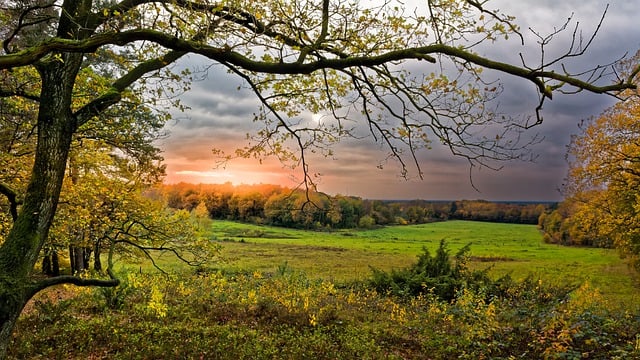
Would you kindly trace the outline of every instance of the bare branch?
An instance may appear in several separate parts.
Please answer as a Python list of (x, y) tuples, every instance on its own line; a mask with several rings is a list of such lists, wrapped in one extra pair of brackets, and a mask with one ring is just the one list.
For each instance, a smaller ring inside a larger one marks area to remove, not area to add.
[[(249, 76), (248, 76), (231, 64), (225, 64), (232, 72), (233, 72), (245, 80), (249, 85), (263, 105), (275, 116), (278, 121), (278, 127), (284, 128), (294, 138), (300, 152), (299, 165), (302, 167), (304, 180), (300, 184), (304, 184), (307, 196), (311, 190), (310, 187), (315, 187), (315, 184), (309, 172), (308, 164), (306, 158), (306, 146), (304, 145), (300, 136), (296, 130), (292, 129), (276, 109), (269, 103), (268, 99), (264, 97), (262, 93), (258, 87)], [(274, 155), (279, 155), (278, 150), (274, 150)], [(264, 140), (268, 141), (271, 137), (267, 136)]]
[(482, 1), (474, 0), (466, 0), (466, 2), (484, 14), (487, 14), (499, 22), (504, 24), (508, 26), (513, 33), (517, 34), (521, 41), (521, 44), (524, 45), (525, 43), (524, 38), (522, 34), (519, 30), (517, 26), (511, 21), (503, 16), (500, 15), (493, 11), (487, 10), (482, 6), (487, 2), (486, 0)]
[(173, 254), (180, 260), (186, 264), (190, 266), (197, 266), (202, 265), (202, 262), (193, 261), (186, 258), (174, 247), (158, 246), (146, 246), (135, 243), (135, 242), (124, 239), (118, 240), (112, 240), (114, 244), (125, 244), (141, 250), (144, 254), (152, 263), (155, 268), (164, 273), (166, 273), (162, 268), (158, 266), (153, 257), (149, 252), (152, 251), (162, 251), (169, 252)]
[(0, 89), (0, 98), (9, 97), (20, 97), (35, 101), (39, 101), (40, 99), (41, 98), (37, 95), (24, 91), (20, 90), (16, 90)]

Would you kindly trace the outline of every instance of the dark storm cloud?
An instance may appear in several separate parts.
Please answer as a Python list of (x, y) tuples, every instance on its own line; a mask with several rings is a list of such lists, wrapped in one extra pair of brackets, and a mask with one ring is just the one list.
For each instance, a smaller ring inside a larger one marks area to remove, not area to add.
[[(534, 162), (504, 162), (502, 171), (474, 168), (470, 171), (468, 161), (453, 156), (446, 148), (436, 146), (417, 155), (424, 174), (424, 180), (416, 180), (417, 173), (407, 158), (411, 178), (408, 182), (400, 177), (398, 164), (391, 161), (385, 162), (386, 151), (370, 137), (361, 141), (343, 141), (335, 146), (335, 158), (311, 157), (312, 171), (321, 173), (320, 191), (362, 196), (367, 198), (440, 199), (482, 198), (497, 200), (558, 200), (562, 196), (557, 190), (562, 184), (567, 168), (564, 158), (571, 135), (577, 133), (579, 121), (599, 114), (615, 101), (611, 97), (582, 93), (571, 95), (555, 95), (553, 101), (546, 101), (542, 114), (545, 122), (525, 132), (524, 137), (542, 136), (544, 140), (530, 149), (537, 156)], [(257, 131), (261, 125), (251, 121), (260, 104), (238, 78), (228, 74), (222, 66), (213, 66), (181, 99), (192, 109), (183, 114), (175, 114), (182, 119), (170, 127), (171, 135), (163, 144), (169, 172), (182, 171), (185, 175), (190, 171), (200, 171), (205, 179), (252, 183), (267, 178), (271, 181), (286, 181), (291, 172), (276, 160), (266, 160), (262, 166), (252, 159), (235, 162), (217, 176), (211, 149), (217, 146), (231, 151), (246, 144), (245, 134)], [(521, 66), (520, 53), (531, 67), (539, 63), (540, 50), (535, 37), (528, 27), (545, 36), (561, 26), (573, 14), (574, 21), (567, 31), (555, 37), (544, 53), (547, 60), (564, 53), (569, 46), (574, 24), (578, 21), (585, 42), (596, 28), (607, 3), (597, 0), (553, 0), (523, 1), (500, 0), (489, 2), (488, 8), (499, 8), (506, 13), (515, 15), (526, 41), (526, 47), (515, 37), (478, 48), (480, 54)], [(640, 46), (640, 26), (636, 20), (637, 0), (616, 1), (611, 3), (601, 29), (585, 55), (564, 61), (569, 70), (579, 72), (587, 70), (598, 64), (607, 64), (627, 54), (634, 54)], [(535, 86), (521, 79), (488, 71), (486, 75), (502, 82), (504, 90), (497, 102), (501, 111), (513, 116), (534, 117), (538, 99)], [(195, 56), (184, 63), (204, 69), (207, 62)], [(418, 68), (410, 64), (412, 70), (430, 72), (429, 68)], [(269, 175), (258, 180), (257, 172)], [(241, 179), (232, 179), (230, 173), (236, 174)], [(382, 171), (376, 167), (384, 164)]]
[[(253, 114), (258, 108), (259, 102), (249, 91), (242, 87), (242, 82), (236, 77), (229, 74), (219, 66), (214, 66), (200, 72), (196, 75), (196, 79), (191, 85), (191, 90), (181, 96), (182, 103), (189, 108), (183, 115), (177, 114), (180, 119), (179, 128), (184, 129), (196, 128), (223, 129), (231, 129), (238, 130), (255, 128), (247, 125), (252, 123)], [(200, 62), (204, 61), (201, 57), (190, 61)]]
[(252, 122), (253, 114), (258, 108), (258, 100), (242, 87), (242, 82), (236, 77), (230, 75), (220, 66), (205, 67), (206, 60), (199, 57), (186, 59), (180, 66), (194, 66), (197, 72), (193, 75), (196, 79), (191, 85), (191, 90), (181, 96), (181, 102), (189, 108), (183, 113), (176, 112), (173, 120), (168, 123), (166, 127), (170, 134), (169, 138), (160, 142), (169, 171), (184, 171), (197, 164), (198, 170), (211, 171), (216, 164), (217, 159), (213, 157), (212, 149), (217, 148), (228, 150), (243, 146), (246, 142), (245, 135), (256, 131), (259, 125)]
[[(555, 94), (553, 101), (546, 101), (542, 113), (544, 123), (527, 131), (524, 136), (537, 134), (545, 139), (541, 143), (530, 148), (537, 157), (534, 163), (508, 162), (499, 173), (484, 171), (473, 178), (483, 197), (495, 199), (561, 199), (558, 189), (562, 186), (567, 169), (565, 158), (566, 148), (572, 135), (579, 132), (578, 124), (584, 119), (598, 115), (616, 100), (610, 97), (583, 92), (570, 95)], [(607, 3), (599, 1), (524, 1), (520, 2), (498, 1), (495, 6), (516, 15), (528, 45), (523, 47), (512, 39), (510, 47), (502, 47), (499, 42), (493, 47), (484, 48), (485, 54), (520, 65), (519, 54), (523, 53), (530, 65), (537, 64), (536, 56), (541, 55), (529, 26), (542, 35), (549, 34), (554, 28), (559, 28), (570, 15), (578, 22), (585, 42), (596, 28)], [(634, 1), (616, 1), (611, 4), (598, 34), (584, 55), (563, 62), (570, 71), (579, 72), (585, 71), (596, 65), (608, 64), (627, 54), (634, 54), (640, 46), (640, 27), (633, 18), (638, 4)], [(522, 80), (499, 74), (504, 90), (499, 100), (500, 109), (508, 114), (533, 117), (538, 98), (534, 87)], [(555, 38), (546, 49), (545, 55), (547, 60), (564, 53), (569, 45), (574, 22), (569, 29)]]
[(223, 92), (218, 89), (206, 89), (206, 82), (200, 82), (193, 85), (196, 88), (192, 95), (187, 97), (190, 107), (199, 113), (193, 114), (208, 118), (213, 117), (246, 119), (247, 115), (247, 109), (250, 107), (256, 108), (258, 102), (252, 97), (244, 92), (237, 91), (231, 94)]

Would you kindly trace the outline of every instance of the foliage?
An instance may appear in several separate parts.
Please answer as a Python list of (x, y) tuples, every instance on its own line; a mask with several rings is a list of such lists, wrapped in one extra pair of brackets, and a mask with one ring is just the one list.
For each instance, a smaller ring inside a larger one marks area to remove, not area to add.
[(372, 267), (372, 273), (371, 285), (379, 292), (383, 293), (387, 292), (399, 296), (417, 296), (421, 294), (433, 294), (444, 301), (452, 301), (465, 286), (465, 281), (471, 277), (465, 273), (467, 255), (469, 251), (469, 246), (462, 247), (455, 256), (455, 260), (451, 259), (445, 241), (441, 240), (438, 248), (432, 257), (428, 249), (424, 248), (416, 263), (407, 268), (399, 270), (393, 270), (389, 273)]
[(170, 207), (192, 211), (197, 207), (205, 207), (212, 219), (232, 220), (294, 228), (322, 229), (372, 228), (378, 225), (420, 224), (451, 219), (478, 220), (483, 221), (535, 224), (542, 213), (553, 205), (548, 203), (501, 203), (478, 200), (466, 200), (450, 202), (417, 200), (407, 201), (391, 201), (369, 200), (352, 196), (334, 195), (290, 189), (275, 185), (261, 184), (257, 185), (207, 184), (196, 184), (181, 183), (162, 186), (161, 192)]
[[(607, 279), (598, 281), (602, 285), (634, 288), (630, 282), (622, 286), (612, 272), (627, 269), (615, 265), (619, 260), (599, 249), (565, 248), (540, 243), (540, 237), (534, 226), (465, 222), (457, 221), (349, 232), (350, 234), (295, 230), (220, 221), (213, 223), (218, 237), (245, 238), (247, 242), (225, 242), (224, 247), (237, 246), (243, 251), (237, 256), (244, 261), (250, 258), (269, 259), (269, 266), (256, 270), (255, 265), (231, 268), (218, 265), (222, 270), (200, 269), (195, 275), (192, 268), (161, 265), (177, 271), (169, 276), (151, 273), (153, 268), (136, 263), (120, 274), (125, 287), (112, 293), (103, 289), (83, 290), (65, 286), (66, 295), (49, 296), (44, 292), (34, 310), (27, 312), (19, 323), (10, 358), (166, 358), (168, 353), (177, 358), (297, 358), (299, 354), (318, 359), (356, 359), (423, 358), (425, 353), (434, 359), (465, 358), (568, 358), (580, 353), (589, 358), (624, 359), (639, 357), (636, 334), (640, 331), (640, 311), (637, 307), (637, 288), (624, 304), (609, 288), (605, 293), (586, 280), (607, 272)], [(490, 254), (497, 259), (511, 254), (513, 261), (497, 261), (487, 274), (496, 279), (477, 287), (464, 287), (451, 302), (442, 301), (432, 294), (420, 294), (414, 297), (399, 297), (373, 290), (354, 267), (359, 255), (355, 251), (326, 253), (333, 247), (358, 245), (373, 255), (361, 265), (392, 263), (397, 246), (413, 246), (412, 254), (400, 258), (399, 265), (418, 255), (425, 244), (436, 254), (440, 242), (409, 241), (420, 234), (448, 238), (447, 244), (457, 250), (473, 239), (473, 256), (467, 258), (470, 267)], [(338, 268), (345, 260), (349, 262), (350, 281), (331, 282), (331, 269)], [(517, 266), (524, 278), (500, 275), (494, 269), (502, 263)], [(314, 263), (305, 274), (298, 269), (305, 261)], [(273, 253), (268, 253), (258, 240), (273, 247)], [(278, 254), (290, 259), (280, 262)], [(595, 267), (594, 261), (603, 262), (601, 267)], [(379, 247), (382, 238), (390, 241)], [(574, 278), (579, 271), (585, 277)], [(289, 247), (275, 247), (280, 242)], [(626, 272), (619, 275), (629, 279)]]
[[(604, 112), (597, 118), (584, 123), (580, 134), (573, 137), (569, 149), (570, 168), (565, 188), (567, 198), (561, 208), (541, 219), (541, 226), (552, 240), (561, 239), (562, 243), (570, 242), (583, 245), (604, 246), (614, 246), (634, 264), (638, 264), (640, 249), (640, 162), (640, 102), (634, 93), (627, 93), (623, 99)], [(634, 74), (634, 81), (638, 82), (638, 73), (633, 73), (635, 64), (640, 57), (640, 51), (633, 60), (621, 68), (621, 72)]]
[(321, 359), (390, 359), (423, 358), (426, 353), (432, 359), (522, 358), (541, 359), (583, 357), (598, 359), (628, 359), (640, 356), (636, 335), (640, 330), (638, 309), (619, 310), (611, 306), (597, 291), (586, 283), (568, 298), (564, 288), (538, 281), (511, 282), (503, 285), (504, 294), (489, 298), (481, 291), (463, 289), (453, 301), (442, 301), (427, 293), (404, 299), (382, 294), (361, 284), (342, 288), (322, 279), (311, 280), (298, 270), (290, 269), (281, 273), (241, 272), (226, 275), (218, 272), (206, 272), (198, 274), (178, 273), (170, 276), (133, 273), (126, 275), (131, 291), (121, 308), (96, 307), (93, 291), (65, 288), (73, 297), (60, 301), (40, 299), (19, 323), (8, 358), (93, 358), (97, 359), (164, 358), (168, 356), (185, 359), (213, 358), (228, 359), (316, 358)]
[[(488, 275), (489, 269), (473, 270), (468, 269), (470, 245), (462, 246), (452, 259), (445, 240), (441, 240), (435, 254), (431, 255), (428, 249), (424, 248), (423, 253), (419, 255), (417, 262), (407, 268), (386, 272), (372, 267), (372, 276), (368, 283), (380, 293), (386, 293), (402, 297), (414, 297), (424, 295), (432, 295), (443, 301), (449, 302), (472, 293), (477, 297), (484, 297), (488, 301), (499, 298), (505, 300), (511, 298), (514, 293), (522, 293), (533, 294), (540, 289), (538, 285), (532, 286), (531, 274), (520, 283), (507, 274), (493, 281)], [(565, 283), (562, 287), (550, 288), (552, 299), (556, 297), (560, 299), (574, 289), (571, 284)], [(539, 304), (544, 304), (547, 300), (539, 293), (534, 300)]]

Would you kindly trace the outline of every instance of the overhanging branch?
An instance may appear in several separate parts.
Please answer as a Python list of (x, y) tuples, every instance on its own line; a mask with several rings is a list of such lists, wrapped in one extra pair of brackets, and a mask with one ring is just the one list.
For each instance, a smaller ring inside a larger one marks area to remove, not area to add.
[(69, 275), (64, 275), (41, 280), (32, 285), (29, 290), (29, 298), (44, 289), (53, 286), (63, 284), (70, 284), (83, 287), (93, 286), (102, 287), (114, 287), (120, 285), (120, 280), (115, 278), (109, 279), (86, 279)]
[(206, 45), (199, 41), (187, 40), (154, 30), (132, 30), (123, 32), (110, 32), (99, 34), (85, 40), (73, 40), (54, 38), (35, 46), (17, 53), (0, 56), (0, 69), (4, 69), (28, 65), (54, 51), (73, 52), (93, 52), (103, 45), (124, 45), (139, 41), (151, 41), (177, 52), (188, 52), (202, 55), (217, 62), (231, 64), (244, 70), (268, 74), (309, 74), (320, 69), (342, 69), (361, 66), (370, 67), (406, 60), (424, 60), (435, 62), (435, 55), (445, 55), (459, 60), (519, 77), (533, 82), (544, 96), (551, 98), (551, 89), (545, 85), (545, 81), (553, 80), (595, 93), (611, 93), (628, 89), (636, 89), (635, 85), (628, 78), (611, 85), (599, 86), (573, 77), (569, 74), (564, 74), (548, 71), (529, 69), (493, 60), (454, 46), (439, 44), (389, 51), (380, 55), (366, 56), (354, 56), (343, 58), (318, 58), (314, 61), (302, 63), (296, 62), (268, 62), (254, 60), (227, 47), (217, 47)]
[(75, 115), (79, 126), (89, 121), (92, 117), (97, 116), (109, 107), (119, 102), (123, 91), (146, 74), (159, 70), (174, 62), (187, 53), (183, 51), (171, 51), (160, 58), (149, 60), (140, 64), (123, 76), (115, 81), (107, 92), (92, 101), (77, 111)]

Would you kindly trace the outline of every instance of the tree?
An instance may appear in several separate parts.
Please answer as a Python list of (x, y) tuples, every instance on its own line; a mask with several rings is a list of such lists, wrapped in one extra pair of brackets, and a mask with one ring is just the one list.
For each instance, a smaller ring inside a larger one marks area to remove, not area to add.
[[(632, 260), (636, 267), (640, 268), (640, 184), (640, 102), (637, 97), (629, 96), (608, 109), (596, 119), (583, 124), (582, 132), (573, 138), (569, 148), (570, 168), (565, 187), (568, 202), (574, 210), (563, 219), (575, 229), (571, 236), (582, 242), (607, 245), (611, 243)], [(635, 82), (640, 81), (635, 66), (640, 56), (640, 51), (629, 62), (622, 64), (621, 73), (633, 73)]]
[[(117, 286), (117, 279), (87, 279), (69, 276), (34, 281), (30, 275), (46, 241), (56, 212), (74, 136), (85, 127), (100, 129), (114, 114), (145, 106), (178, 105), (167, 95), (184, 89), (185, 74), (171, 73), (171, 65), (188, 53), (203, 55), (243, 79), (263, 104), (256, 116), (265, 126), (254, 142), (238, 153), (243, 156), (277, 155), (284, 161), (302, 166), (307, 186), (314, 180), (305, 156), (311, 150), (331, 156), (331, 144), (346, 136), (361, 136), (352, 122), (354, 111), (362, 114), (364, 124), (406, 171), (409, 161), (417, 164), (415, 152), (435, 141), (445, 143), (453, 153), (465, 157), (473, 164), (488, 165), (487, 160), (520, 157), (524, 144), (513, 142), (506, 132), (534, 125), (498, 115), (488, 102), (499, 94), (500, 87), (482, 78), (481, 69), (491, 69), (523, 79), (540, 91), (539, 109), (556, 92), (581, 90), (612, 94), (635, 86), (628, 79), (618, 78), (609, 84), (598, 86), (603, 67), (594, 66), (593, 72), (572, 73), (564, 61), (583, 54), (591, 41), (583, 42), (577, 30), (564, 56), (537, 64), (512, 65), (478, 55), (473, 49), (480, 43), (520, 34), (513, 18), (487, 8), (479, 1), (427, 1), (425, 8), (405, 13), (401, 6), (390, 1), (367, 8), (357, 2), (288, 0), (262, 2), (238, 0), (220, 1), (148, 0), (3, 0), (1, 67), (0, 96), (7, 101), (24, 102), (35, 108), (33, 135), (37, 137), (32, 166), (24, 194), (17, 200), (15, 189), (2, 185), (0, 190), (16, 217), (0, 249), (0, 358), (4, 354), (15, 322), (27, 300), (40, 290), (55, 284), (67, 283), (83, 286)], [(92, 92), (82, 92), (84, 70), (101, 71), (105, 76), (89, 83), (102, 83)], [(327, 120), (311, 126), (298, 120), (302, 111), (327, 114)], [(396, 66), (400, 62), (422, 62), (425, 75), (411, 73)], [(114, 128), (123, 135), (140, 123), (135, 121)], [(542, 53), (555, 33), (540, 39)], [(480, 138), (473, 137), (477, 130), (484, 130)]]
[[(61, 195), (61, 204), (58, 209), (46, 245), (53, 256), (56, 249), (68, 249), (72, 275), (90, 269), (89, 261), (93, 259), (93, 270), (102, 271), (101, 254), (103, 249), (117, 249), (119, 256), (128, 256), (149, 257), (151, 250), (161, 250), (174, 252), (183, 257), (188, 253), (190, 262), (199, 264), (203, 258), (200, 254), (210, 254), (211, 246), (204, 246), (198, 233), (201, 226), (199, 219), (190, 219), (187, 211), (174, 211), (166, 207), (163, 202), (146, 197), (143, 191), (158, 183), (164, 171), (153, 163), (142, 163), (129, 158), (124, 158), (113, 153), (112, 148), (101, 141), (84, 139), (83, 143), (72, 150), (72, 159), (71, 176), (66, 177)], [(125, 245), (134, 248), (135, 251), (128, 250)], [(202, 210), (206, 213), (206, 209), (202, 203)]]

